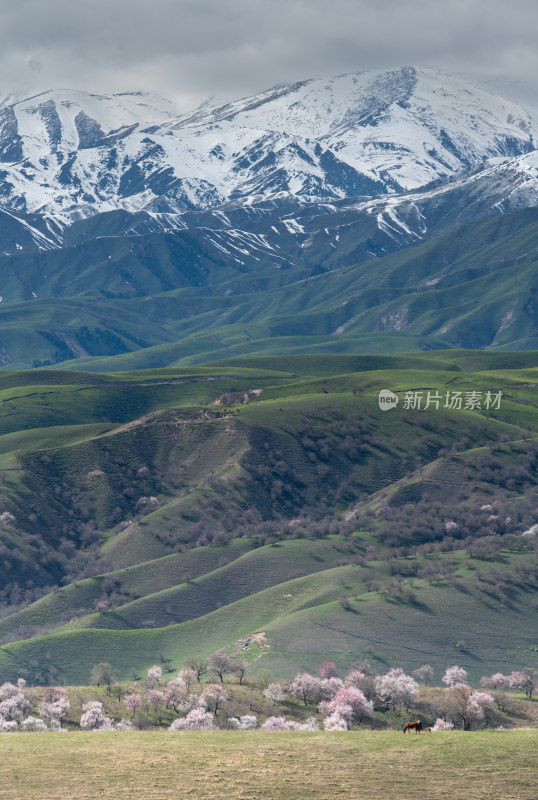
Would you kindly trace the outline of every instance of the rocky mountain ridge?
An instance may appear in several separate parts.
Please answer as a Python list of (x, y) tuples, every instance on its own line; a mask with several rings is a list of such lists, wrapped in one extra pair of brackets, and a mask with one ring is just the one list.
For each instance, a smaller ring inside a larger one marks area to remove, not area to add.
[(459, 77), (422, 69), (405, 68), (388, 72), (348, 74), (325, 80), (311, 80), (280, 87), (227, 105), (178, 116), (169, 102), (146, 94), (101, 96), (78, 92), (49, 92), (0, 106), (1, 206), (12, 210), (61, 216), (68, 221), (87, 215), (120, 208), (158, 213), (213, 208), (225, 203), (243, 203), (293, 196), (306, 200), (335, 200), (351, 197), (401, 194), (480, 166), (494, 159), (511, 159), (533, 151), (538, 113), (469, 85)]

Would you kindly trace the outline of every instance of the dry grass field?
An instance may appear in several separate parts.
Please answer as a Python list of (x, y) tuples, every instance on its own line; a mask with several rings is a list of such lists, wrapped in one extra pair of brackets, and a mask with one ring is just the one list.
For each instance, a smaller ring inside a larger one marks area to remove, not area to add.
[(298, 733), (247, 732), (129, 733), (12, 734), (0, 737), (0, 799), (19, 800), (93, 800), (97, 798), (148, 800), (188, 798), (222, 800), (384, 800), (413, 797), (434, 800), (536, 800), (538, 779), (536, 760), (538, 731), (527, 729), (506, 731), (453, 732), (403, 736), (400, 732)]

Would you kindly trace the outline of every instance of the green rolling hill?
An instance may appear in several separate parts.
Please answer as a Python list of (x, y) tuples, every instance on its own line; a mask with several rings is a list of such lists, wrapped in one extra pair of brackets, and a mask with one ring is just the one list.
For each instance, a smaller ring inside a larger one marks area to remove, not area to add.
[[(536, 556), (533, 537), (520, 535), (534, 525), (538, 466), (536, 384), (538, 354), (449, 350), (407, 355), (290, 355), (230, 359), (206, 365), (102, 374), (62, 370), (6, 371), (0, 377), (0, 569), (2, 573), (0, 679), (7, 680), (23, 674), (33, 681), (87, 682), (92, 664), (111, 660), (123, 677), (146, 668), (163, 654), (172, 668), (180, 668), (191, 654), (205, 657), (219, 648), (245, 655), (254, 671), (266, 668), (285, 675), (329, 657), (346, 667), (365, 656), (379, 669), (396, 664), (412, 669), (427, 661), (439, 669), (460, 662), (475, 679), (495, 669), (504, 671), (538, 663), (535, 629)], [(443, 408), (444, 398), (481, 392), (481, 408)], [(414, 393), (439, 393), (441, 406), (419, 411), (407, 406)], [(383, 413), (377, 404), (380, 389), (389, 389), (399, 396), (398, 408)], [(484, 408), (487, 392), (503, 394), (498, 407)]]
[[(105, 237), (96, 222), (84, 221), (85, 240), (37, 255), (24, 253), (0, 257), (5, 262), (0, 311), (0, 364), (8, 368), (59, 365), (72, 369), (103, 372), (186, 365), (234, 357), (318, 353), (392, 353), (457, 348), (528, 350), (537, 347), (536, 310), (536, 268), (538, 248), (538, 212), (533, 207), (457, 227), (387, 255), (377, 251), (375, 261), (362, 251), (353, 258), (352, 237), (358, 234), (355, 225), (330, 223), (343, 233), (340, 248), (310, 264), (290, 252), (289, 264), (278, 267), (261, 257), (239, 266), (218, 250), (207, 252), (193, 230), (169, 233), (124, 231), (125, 222)], [(287, 238), (278, 237), (283, 259), (286, 255)]]

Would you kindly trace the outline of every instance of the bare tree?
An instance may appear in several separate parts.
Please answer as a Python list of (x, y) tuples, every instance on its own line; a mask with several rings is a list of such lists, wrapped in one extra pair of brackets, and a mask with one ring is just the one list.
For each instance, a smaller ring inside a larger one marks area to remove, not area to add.
[(247, 670), (247, 663), (241, 658), (231, 660), (230, 665), (230, 671), (238, 678), (240, 686)]
[(222, 684), (224, 678), (224, 674), (225, 674), (231, 671), (232, 662), (228, 655), (222, 651), (218, 651), (210, 656), (208, 666), (209, 673), (214, 676), (218, 676)]
[(415, 670), (412, 673), (418, 681), (422, 683), (427, 686), (429, 682), (433, 679), (434, 671), (430, 665), (426, 664)]
[(104, 684), (107, 688), (107, 694), (110, 695), (112, 685), (115, 681), (116, 677), (116, 672), (112, 666), (106, 662), (102, 662), (93, 666), (91, 672), (90, 681), (92, 685), (99, 686)]
[(207, 662), (199, 658), (195, 657), (191, 657), (187, 662), (187, 667), (193, 670), (196, 674), (197, 682), (199, 683), (202, 677), (206, 674), (207, 670)]

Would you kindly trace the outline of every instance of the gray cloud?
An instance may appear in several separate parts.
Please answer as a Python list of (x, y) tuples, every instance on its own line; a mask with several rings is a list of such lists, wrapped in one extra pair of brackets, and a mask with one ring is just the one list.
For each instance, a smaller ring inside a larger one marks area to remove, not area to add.
[[(168, 97), (186, 111), (210, 95), (230, 99), (268, 88), (276, 84), (344, 72), (408, 65), (425, 66), (467, 73), (478, 81), (487, 80), (509, 93), (531, 98), (538, 65), (538, 53), (535, 43), (538, 9), (534, 0), (443, 0), (215, 0), (18, 0), (0, 0), (0, 91), (76, 88), (99, 92), (150, 90)], [(520, 89), (509, 85), (519, 81)]]

